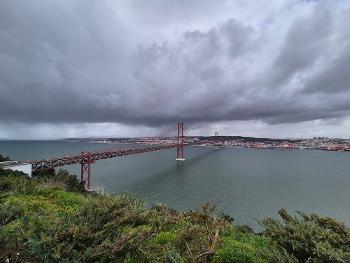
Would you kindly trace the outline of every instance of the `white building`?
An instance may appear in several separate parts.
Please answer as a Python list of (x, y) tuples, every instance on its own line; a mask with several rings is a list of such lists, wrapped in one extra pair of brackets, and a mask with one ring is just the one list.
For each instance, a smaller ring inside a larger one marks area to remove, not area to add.
[(9, 169), (15, 171), (19, 171), (29, 175), (30, 176), (32, 176), (32, 165), (28, 163), (16, 161), (6, 161), (4, 162), (0, 162), (0, 168), (5, 169)]

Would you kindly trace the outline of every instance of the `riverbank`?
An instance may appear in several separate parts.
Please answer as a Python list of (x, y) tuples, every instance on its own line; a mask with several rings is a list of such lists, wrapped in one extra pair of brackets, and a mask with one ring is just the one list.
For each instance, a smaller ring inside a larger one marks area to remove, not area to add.
[(260, 222), (265, 230), (261, 233), (255, 233), (247, 226), (237, 226), (227, 215), (218, 216), (211, 205), (204, 205), (200, 211), (179, 212), (160, 204), (147, 209), (143, 201), (129, 194), (107, 195), (86, 192), (82, 190), (76, 177), (60, 170), (56, 176), (43, 176), (35, 178), (29, 178), (20, 173), (6, 170), (0, 170), (0, 189), (1, 193), (0, 220), (0, 255), (2, 261), (10, 258), (10, 262), (60, 262), (64, 261), (85, 262), (246, 262), (305, 262), (309, 257), (315, 262), (348, 262), (350, 258), (350, 229), (330, 218), (321, 218), (315, 215), (302, 214), (298, 217), (292, 217), (283, 210), (279, 211), (283, 221), (265, 219)]

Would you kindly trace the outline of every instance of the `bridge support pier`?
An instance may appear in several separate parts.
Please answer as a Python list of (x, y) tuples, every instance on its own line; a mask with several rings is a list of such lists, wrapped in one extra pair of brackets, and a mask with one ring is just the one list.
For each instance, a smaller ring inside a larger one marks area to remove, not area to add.
[(89, 152), (88, 155), (84, 154), (84, 152), (82, 152), (81, 171), (81, 176), (80, 181), (81, 179), (81, 183), (84, 187), (85, 189), (86, 185), (86, 180), (87, 182), (87, 190), (90, 191), (91, 185), (91, 165), (92, 161)]
[(184, 127), (183, 122), (177, 124), (178, 131), (177, 136), (177, 156), (176, 161), (185, 161), (184, 154)]

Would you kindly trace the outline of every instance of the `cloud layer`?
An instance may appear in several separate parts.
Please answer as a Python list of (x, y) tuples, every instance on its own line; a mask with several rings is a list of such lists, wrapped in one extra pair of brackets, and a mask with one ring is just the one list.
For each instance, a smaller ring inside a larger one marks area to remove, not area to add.
[(105, 123), (143, 127), (157, 127), (182, 121), (190, 124), (205, 123), (249, 123), (254, 122), (269, 126), (318, 121), (347, 120), (350, 115), (350, 73), (350, 4), (345, 1), (262, 1), (258, 4), (254, 1), (170, 1), (87, 1), (83, 0), (69, 1), (21, 1), (5, 0), (0, 2), (0, 121), (4, 130), (8, 130), (15, 125), (71, 125)]

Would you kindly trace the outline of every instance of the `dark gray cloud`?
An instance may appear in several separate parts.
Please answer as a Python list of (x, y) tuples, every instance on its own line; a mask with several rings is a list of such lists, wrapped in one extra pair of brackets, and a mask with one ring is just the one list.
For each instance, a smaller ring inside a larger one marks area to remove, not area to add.
[(327, 51), (328, 45), (327, 41), (333, 32), (332, 33), (333, 15), (329, 5), (321, 5), (321, 4), (315, 8), (310, 16), (306, 17), (302, 17), (298, 19), (291, 25), (285, 38), (285, 40), (273, 65), (274, 74), (271, 80), (274, 85), (278, 84), (282, 84), (298, 73), (313, 66), (320, 57), (324, 56)]
[[(189, 123), (228, 121), (259, 121), (270, 124), (291, 123), (349, 117), (350, 106), (347, 102), (350, 97), (348, 68), (350, 64), (350, 9), (341, 1), (271, 1), (255, 6), (254, 1), (234, 1), (231, 6), (227, 2), (207, 1), (129, 1), (122, 2), (77, 0), (73, 1), (21, 1), (5, 0), (0, 2), (0, 123), (7, 123), (102, 123), (109, 122), (158, 126), (182, 120)], [(262, 12), (253, 17), (259, 7)], [(241, 8), (238, 13), (234, 13), (234, 8)]]
[(340, 93), (349, 93), (344, 95), (350, 96), (350, 77), (349, 71), (350, 59), (350, 39), (348, 44), (340, 53), (337, 57), (333, 59), (317, 74), (307, 81), (305, 87), (306, 92), (315, 93), (325, 93), (329, 94)]

